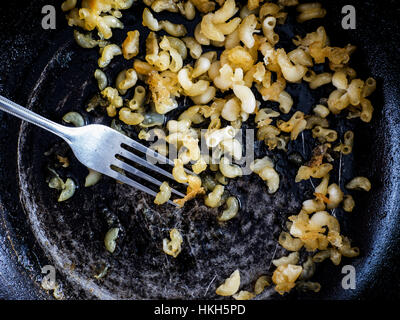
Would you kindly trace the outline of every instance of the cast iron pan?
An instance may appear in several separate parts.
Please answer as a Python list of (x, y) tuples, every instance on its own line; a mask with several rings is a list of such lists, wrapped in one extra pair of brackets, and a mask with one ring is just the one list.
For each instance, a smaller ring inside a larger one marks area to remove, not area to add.
[[(304, 182), (295, 187), (293, 182), (297, 166), (287, 160), (285, 153), (278, 151), (271, 152), (261, 145), (256, 146), (256, 156), (268, 154), (275, 160), (282, 178), (280, 190), (273, 196), (267, 195), (265, 185), (252, 175), (229, 184), (228, 189), (240, 197), (242, 209), (238, 217), (223, 225), (216, 222), (217, 210), (206, 208), (200, 200), (191, 201), (182, 211), (170, 207), (156, 208), (149, 197), (133, 189), (106, 178), (92, 188), (83, 188), (84, 178), (87, 173), (60, 139), (1, 112), (0, 117), (0, 299), (53, 299), (51, 293), (40, 288), (43, 265), (54, 265), (57, 271), (57, 282), (65, 299), (189, 299), (216, 298), (215, 289), (236, 267), (241, 270), (243, 289), (250, 290), (254, 281), (260, 274), (272, 274), (271, 259), (286, 252), (275, 244), (288, 216), (298, 211), (303, 200), (312, 196), (311, 183)], [(358, 207), (352, 214), (346, 214), (339, 209), (334, 212), (342, 224), (342, 233), (349, 236), (362, 252), (357, 259), (343, 259), (341, 266), (351, 263), (356, 269), (357, 281), (355, 290), (345, 290), (341, 288), (342, 270), (328, 262), (320, 264), (314, 277), (323, 286), (319, 293), (304, 293), (294, 290), (284, 299), (365, 299), (378, 297), (399, 298), (399, 243), (400, 153), (399, 66), (398, 5), (396, 1), (325, 1), (328, 14), (323, 23), (334, 45), (342, 46), (349, 42), (359, 47), (351, 62), (363, 79), (371, 75), (378, 80), (378, 88), (372, 99), (375, 109), (373, 121), (369, 124), (347, 120), (343, 115), (334, 121), (341, 135), (349, 128), (356, 131), (355, 146), (353, 155), (335, 159), (335, 168), (342, 167), (331, 176), (342, 186), (354, 175), (364, 175), (370, 178), (373, 188), (371, 193), (353, 193)], [(97, 51), (77, 47), (57, 1), (15, 1), (0, 8), (0, 94), (1, 94), (59, 123), (67, 111), (75, 110), (83, 114), (88, 123), (109, 121), (100, 110), (91, 114), (84, 112), (87, 102), (97, 91), (92, 74), (96, 67)], [(54, 153), (69, 157), (71, 164), (68, 169), (56, 168), (61, 176), (74, 178), (79, 187), (73, 198), (63, 203), (57, 203), (57, 192), (48, 188), (46, 181), (49, 166), (55, 166)], [(328, 86), (312, 92), (304, 86), (293, 84), (287, 90), (295, 96), (295, 107), (306, 112), (333, 88)], [(175, 259), (162, 254), (161, 241), (172, 227), (178, 227), (184, 236), (183, 252)], [(125, 31), (114, 31), (114, 42), (121, 43), (127, 30), (139, 27), (142, 5), (136, 5), (124, 14)], [(290, 45), (289, 38), (296, 34), (315, 30), (322, 21), (310, 21), (299, 27), (291, 18), (289, 26), (279, 30), (284, 46)], [(41, 25), (41, 7), (46, 4), (54, 4), (57, 9), (57, 30), (42, 30)], [(357, 29), (344, 31), (341, 27), (341, 8), (348, 3), (354, 5), (357, 11)], [(106, 231), (115, 225), (122, 229), (115, 254), (105, 252), (103, 241)], [(307, 161), (315, 144), (306, 132), (304, 149), (300, 140), (290, 145), (289, 154), (297, 152)], [(109, 79), (114, 79), (118, 71), (131, 64), (119, 57), (106, 70)], [(281, 299), (271, 288), (256, 299)], [(110, 267), (107, 276), (99, 280), (92, 277), (105, 266)], [(184, 22), (182, 18), (169, 14), (170, 19)], [(125, 127), (134, 138), (136, 131)], [(43, 156), (48, 150), (53, 150), (53, 155)]]

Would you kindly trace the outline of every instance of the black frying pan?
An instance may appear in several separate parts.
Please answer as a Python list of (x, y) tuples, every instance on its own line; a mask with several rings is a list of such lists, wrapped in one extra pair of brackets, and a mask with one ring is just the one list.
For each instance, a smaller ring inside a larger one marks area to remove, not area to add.
[[(57, 281), (65, 298), (191, 298), (216, 298), (215, 287), (235, 269), (240, 267), (244, 289), (249, 289), (258, 275), (272, 272), (271, 259), (286, 253), (276, 245), (276, 240), (289, 214), (298, 211), (301, 201), (311, 196), (312, 190), (308, 184), (300, 184), (296, 190), (292, 183), (297, 167), (281, 152), (270, 153), (262, 146), (258, 146), (257, 155), (268, 154), (274, 157), (283, 178), (279, 192), (273, 196), (266, 195), (264, 185), (255, 177), (248, 177), (230, 185), (229, 189), (235, 194), (240, 194), (242, 209), (239, 217), (224, 226), (216, 223), (217, 211), (206, 208), (199, 199), (189, 203), (182, 212), (166, 206), (163, 210), (152, 207), (152, 200), (146, 196), (106, 178), (92, 189), (83, 188), (83, 182), (87, 171), (74, 159), (70, 150), (56, 137), (1, 113), (0, 149), (0, 298), (15, 299), (51, 299), (51, 294), (40, 288), (41, 268), (45, 265), (55, 265), (57, 272)], [(372, 193), (354, 193), (357, 206), (352, 214), (336, 211), (343, 230), (361, 250), (360, 258), (343, 260), (339, 269), (328, 262), (320, 264), (314, 279), (323, 285), (319, 294), (292, 292), (284, 297), (291, 299), (320, 299), (399, 298), (399, 235), (400, 159), (399, 62), (398, 14), (400, 8), (396, 1), (323, 1), (329, 13), (323, 23), (334, 45), (343, 45), (349, 42), (358, 46), (357, 53), (351, 58), (362, 79), (370, 75), (378, 80), (378, 89), (373, 98), (375, 108), (374, 119), (369, 125), (356, 121), (352, 124), (343, 117), (336, 121), (341, 133), (350, 128), (356, 131), (355, 149), (352, 156), (342, 160), (344, 170), (340, 173), (342, 184), (354, 175), (367, 175), (373, 183)], [(83, 111), (88, 99), (98, 91), (92, 75), (96, 66), (97, 50), (83, 50), (75, 44), (57, 1), (14, 2), (0, 7), (0, 94), (5, 96), (55, 121), (61, 121), (63, 114), (72, 109), (84, 114), (88, 122), (107, 121), (100, 111), (92, 116)], [(57, 204), (57, 194), (46, 186), (47, 167), (54, 164), (53, 157), (42, 154), (50, 149), (71, 158), (71, 168), (59, 171), (63, 177), (71, 177), (78, 182), (79, 188), (73, 198), (65, 203)], [(161, 242), (170, 228), (178, 226), (184, 234), (185, 247), (177, 259), (166, 257), (161, 251)], [(300, 109), (307, 111), (322, 96), (328, 96), (329, 87), (312, 92), (293, 85), (287, 89), (292, 93), (300, 93), (297, 103)], [(115, 42), (121, 42), (127, 29), (140, 25), (142, 6), (137, 6), (124, 13), (125, 31), (114, 31)], [(41, 6), (54, 3), (57, 8), (57, 29), (44, 31), (41, 27)], [(104, 251), (103, 236), (110, 226), (119, 226), (122, 231), (116, 252), (112, 255)], [(357, 30), (341, 30), (341, 8), (347, 4), (355, 5), (357, 12)], [(341, 266), (352, 263), (357, 273), (356, 290), (343, 290), (341, 286)], [(310, 31), (318, 27), (321, 21), (311, 21), (301, 27), (293, 24), (280, 30), (283, 39), (299, 32)], [(288, 153), (299, 152), (305, 160), (309, 158), (313, 146), (309, 136), (305, 135), (306, 147), (303, 151), (299, 143), (291, 145)], [(114, 61), (106, 71), (111, 80), (119, 70), (131, 64), (121, 58)], [(108, 276), (98, 281), (92, 277), (105, 265), (109, 266)], [(271, 288), (257, 298), (263, 299), (280, 298)], [(133, 137), (136, 133), (133, 129), (125, 128)], [(340, 178), (337, 171), (333, 178)]]

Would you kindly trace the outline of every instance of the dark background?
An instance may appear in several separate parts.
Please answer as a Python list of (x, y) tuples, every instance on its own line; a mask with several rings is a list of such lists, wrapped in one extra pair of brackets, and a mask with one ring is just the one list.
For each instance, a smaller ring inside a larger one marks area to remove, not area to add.
[[(357, 30), (346, 32), (346, 36), (359, 47), (366, 57), (368, 70), (364, 70), (366, 74), (370, 73), (378, 79), (384, 95), (384, 109), (376, 111), (379, 121), (375, 124), (376, 140), (366, 141), (365, 144), (373, 144), (382, 177), (380, 192), (371, 196), (376, 203), (376, 207), (369, 209), (377, 213), (358, 231), (364, 233), (371, 243), (371, 256), (361, 276), (363, 285), (357, 293), (349, 293), (341, 298), (355, 299), (362, 298), (379, 298), (398, 299), (400, 295), (399, 204), (400, 194), (399, 167), (399, 117), (400, 31), (400, 10), (398, 1), (335, 1), (334, 7), (338, 10), (345, 4), (354, 4), (357, 9)], [(38, 287), (38, 274), (41, 266), (45, 265), (47, 260), (38, 246), (23, 215), (21, 207), (16, 200), (17, 195), (16, 173), (14, 147), (18, 131), (18, 122), (10, 124), (11, 118), (0, 113), (0, 144), (1, 148), (0, 171), (0, 299), (27, 299), (48, 298), (47, 294)], [(16, 1), (0, 3), (0, 94), (22, 105), (26, 103), (30, 91), (33, 85), (31, 75), (41, 71), (35, 69), (35, 65), (55, 39), (57, 33), (67, 28), (64, 15), (59, 8), (60, 1)], [(41, 7), (46, 4), (53, 4), (57, 9), (57, 30), (41, 30)], [(340, 31), (337, 36), (341, 36), (344, 32)], [(330, 31), (331, 38), (336, 38)]]

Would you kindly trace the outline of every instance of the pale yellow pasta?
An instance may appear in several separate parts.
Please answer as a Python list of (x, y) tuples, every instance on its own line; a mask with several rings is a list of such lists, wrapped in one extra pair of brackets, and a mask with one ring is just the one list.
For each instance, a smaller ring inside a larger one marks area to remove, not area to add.
[[(86, 8), (80, 8), (77, 12), (73, 11), (76, 9), (71, 10), (69, 18), (69, 25), (78, 25), (89, 31), (93, 30), (96, 27), (102, 38), (107, 39), (111, 38), (112, 34), (112, 28), (118, 28), (123, 29), (123, 24), (118, 19), (111, 15), (107, 15), (101, 16), (94, 10)], [(80, 22), (76, 23), (76, 20), (83, 20), (83, 24)]]
[(164, 204), (165, 203), (170, 199), (171, 195), (171, 188), (168, 183), (169, 182), (163, 182), (160, 187), (160, 192), (158, 192), (155, 198), (154, 203), (158, 205)]
[(338, 151), (346, 155), (351, 153), (352, 151), (354, 140), (354, 133), (351, 131), (346, 131), (344, 135), (344, 142), (342, 143), (338, 146), (334, 148), (334, 151)]
[(201, 25), (201, 33), (207, 38), (211, 40), (218, 41), (225, 41), (225, 35), (233, 32), (241, 22), (241, 18), (233, 18), (230, 22), (225, 22), (232, 17), (239, 10), (236, 6), (235, 0), (226, 0), (223, 6), (219, 9), (213, 13), (209, 13), (202, 17)]
[(359, 105), (361, 101), (362, 96), (361, 96), (364, 85), (364, 81), (363, 81), (359, 79), (353, 79), (350, 83), (347, 89), (347, 92), (349, 99), (351, 105)]
[(94, 76), (97, 81), (99, 90), (101, 91), (105, 89), (107, 87), (108, 81), (106, 75), (102, 70), (98, 69), (96, 69), (94, 75)]
[(344, 211), (348, 212), (352, 212), (355, 206), (355, 202), (352, 196), (350, 195), (344, 195), (344, 198), (342, 206)]
[(172, 174), (175, 180), (180, 183), (187, 183), (188, 181), (188, 176), (184, 169), (182, 160), (180, 159), (175, 159), (174, 162), (174, 167), (172, 171)]
[(374, 78), (370, 77), (368, 78), (367, 78), (364, 84), (364, 86), (362, 92), (362, 96), (363, 98), (367, 97), (373, 93), (376, 89), (376, 81)]
[(105, 246), (106, 250), (112, 253), (115, 251), (116, 247), (116, 241), (118, 237), (119, 229), (120, 228), (112, 228), (110, 229), (109, 229), (105, 236), (104, 241)]
[(299, 64), (293, 64), (289, 59), (286, 54), (284, 49), (278, 49), (277, 52), (277, 62), (279, 65), (281, 69), (283, 75), (286, 80), (290, 82), (297, 82), (301, 80), (307, 71), (307, 68)]
[(242, 176), (243, 173), (241, 167), (237, 166), (239, 165), (234, 165), (230, 163), (229, 159), (225, 157), (223, 157), (220, 159), (219, 168), (220, 171), (225, 177), (230, 178), (235, 178), (241, 176)]
[(271, 118), (279, 117), (280, 115), (280, 113), (270, 108), (264, 108), (260, 110), (259, 110), (256, 115), (255, 118), (255, 122), (257, 123), (258, 127), (261, 127), (265, 125), (268, 125), (273, 122)]
[(86, 29), (85, 22), (85, 21), (80, 18), (79, 15), (79, 9), (77, 8), (73, 8), (66, 16), (68, 23), (69, 26), (78, 26), (82, 28)]
[(278, 267), (282, 265), (294, 264), (294, 265), (298, 263), (299, 261), (299, 253), (297, 252), (292, 252), (288, 256), (280, 257), (282, 258), (272, 260), (272, 264)]
[(220, 142), (219, 146), (222, 150), (230, 155), (236, 160), (240, 160), (242, 157), (242, 146), (240, 142), (236, 139), (232, 138), (227, 138), (229, 139), (224, 139), (224, 140)]
[(137, 110), (142, 107), (145, 101), (146, 95), (146, 89), (142, 86), (136, 86), (134, 91), (134, 95), (132, 99), (129, 102), (129, 106), (131, 110)]
[(326, 259), (330, 257), (330, 251), (328, 250), (322, 250), (324, 251), (320, 251), (315, 254), (312, 259), (313, 259), (313, 262), (317, 262), (318, 263), (322, 262)]
[(182, 37), (186, 35), (187, 34), (187, 30), (184, 25), (180, 24), (175, 24), (167, 20), (162, 20), (161, 22), (160, 20), (160, 25), (163, 30), (169, 34), (175, 37)]
[(175, 259), (181, 251), (181, 246), (183, 242), (183, 240), (182, 236), (178, 230), (174, 228), (170, 232), (170, 239), (172, 240), (164, 239), (163, 240), (163, 251), (167, 254), (173, 256)]
[(270, 158), (266, 156), (267, 157), (265, 157), (261, 159), (257, 159), (250, 164), (250, 168), (252, 171), (260, 176), (262, 180), (266, 181), (269, 193), (275, 193), (279, 187), (280, 180), (279, 175), (275, 170), (273, 167), (273, 163)]
[(227, 126), (227, 127), (209, 132), (206, 133), (205, 136), (206, 143), (209, 148), (213, 148), (219, 145), (222, 141), (226, 139), (230, 139), (234, 138), (236, 134), (236, 130), (231, 126)]
[(346, 237), (342, 236), (342, 241), (343, 241), (342, 245), (339, 249), (340, 254), (341, 254), (346, 257), (355, 257), (359, 255), (360, 251), (358, 247), (351, 247), (350, 240)]
[(255, 296), (255, 294), (251, 292), (242, 290), (243, 291), (241, 291), (237, 293), (232, 296), (235, 300), (250, 300), (254, 298)]
[(225, 280), (225, 282), (216, 289), (216, 293), (217, 295), (226, 296), (231, 296), (236, 293), (239, 289), (240, 285), (240, 274), (239, 270), (235, 270), (230, 276), (230, 277)]
[(237, 214), (239, 210), (239, 202), (236, 197), (228, 197), (228, 198), (226, 201), (226, 208), (218, 218), (218, 221), (227, 221), (235, 217)]
[(195, 16), (196, 13), (194, 4), (189, 0), (188, 0), (184, 3), (179, 2), (177, 5), (181, 14), (185, 16), (187, 20), (192, 20), (196, 17)]
[(273, 281), (276, 285), (275, 290), (282, 295), (286, 292), (288, 292), (295, 286), (295, 282), (300, 275), (302, 271), (302, 267), (300, 266), (289, 264), (284, 265), (280, 265), (274, 272), (272, 278)]
[(236, 96), (241, 102), (241, 110), (249, 114), (254, 112), (254, 111), (256, 107), (256, 100), (254, 95), (250, 88), (246, 86), (242, 85), (234, 84), (232, 88), (233, 88), (233, 91)]
[(339, 89), (334, 91), (329, 95), (328, 102), (328, 106), (330, 111), (334, 114), (338, 114), (342, 110), (348, 107), (350, 103), (349, 95), (348, 95), (346, 90)]
[(327, 163), (317, 166), (313, 167), (303, 166), (300, 167), (296, 176), (295, 181), (296, 182), (298, 182), (302, 180), (306, 180), (312, 177), (315, 178), (322, 178), (328, 174), (333, 168), (332, 164)]
[(148, 8), (145, 8), (142, 15), (142, 22), (143, 26), (148, 27), (150, 30), (155, 31), (160, 31), (161, 29), (161, 27), (157, 19), (156, 19)]
[[(303, 243), (300, 239), (294, 238), (288, 233), (286, 232), (281, 232), (278, 242), (283, 248), (289, 251), (298, 251), (302, 248), (303, 244)], [(291, 260), (286, 262), (287, 263), (297, 264), (298, 260), (294, 262), (295, 261)], [(273, 262), (275, 266), (279, 266), (278, 265)], [(281, 257), (280, 261), (284, 260)]]
[(192, 123), (195, 124), (199, 124), (203, 122), (204, 122), (205, 119), (203, 115), (200, 113), (201, 105), (195, 105), (190, 107), (186, 110), (179, 116), (178, 120), (188, 120)]
[[(222, 91), (222, 92), (231, 88), (233, 84), (232, 80), (234, 75), (232, 67), (228, 64), (224, 64), (219, 70), (219, 74), (215, 77), (210, 76), (213, 80), (215, 86)], [(211, 67), (215, 66), (214, 67), (218, 66), (217, 62), (214, 62), (210, 68), (210, 71), (213, 72), (216, 70)]]
[(315, 126), (312, 132), (314, 138), (318, 138), (321, 142), (325, 142), (325, 141), (329, 142), (333, 142), (337, 140), (337, 133), (335, 130), (329, 129), (324, 128), (320, 126)]
[(161, 49), (165, 50), (167, 53), (168, 51), (171, 58), (170, 63), (168, 67), (172, 72), (178, 72), (183, 66), (183, 58), (177, 49), (176, 49), (172, 46), (168, 37), (164, 36), (161, 41), (159, 45)]
[(309, 84), (310, 88), (314, 90), (315, 89), (326, 84), (328, 84), (330, 83), (332, 79), (332, 75), (329, 73), (325, 73), (322, 73), (315, 76), (313, 80), (309, 82)]
[(111, 87), (107, 87), (102, 91), (101, 92), (102, 96), (106, 98), (109, 102), (109, 106), (107, 108), (107, 112), (110, 117), (112, 117), (116, 115), (116, 108), (118, 108), (122, 107), (123, 103), (123, 101), (121, 97), (120, 97), (117, 89)]
[[(225, 35), (228, 35), (232, 33), (237, 29), (240, 24), (241, 20), (240, 18), (234, 18), (228, 22), (216, 25), (217, 29)], [(224, 40), (217, 41), (219, 40), (211, 40), (211, 44), (217, 47), (223, 47), (225, 42), (225, 38)]]
[(211, 63), (210, 59), (207, 58), (203, 56), (200, 57), (200, 58), (196, 60), (193, 71), (192, 72), (192, 78), (196, 78), (202, 75), (207, 72), (210, 69)]
[(265, 18), (262, 24), (262, 27), (263, 33), (267, 39), (270, 44), (274, 45), (279, 42), (279, 35), (274, 32), (274, 29), (276, 25), (276, 18), (272, 16), (269, 16)]
[(178, 72), (178, 80), (180, 84), (185, 91), (186, 96), (197, 96), (203, 94), (207, 90), (209, 86), (209, 82), (204, 80), (199, 80), (195, 83), (191, 80), (191, 76), (189, 73), (189, 69), (185, 67)]
[(327, 208), (330, 209), (337, 208), (342, 201), (343, 201), (343, 197), (344, 195), (342, 191), (338, 185), (334, 183), (329, 186), (327, 191), (329, 196), (329, 201), (327, 205)]
[(215, 175), (215, 177), (216, 181), (223, 185), (227, 185), (229, 181), (230, 180), (221, 173), (222, 172), (217, 171)]
[(241, 110), (241, 105), (239, 100), (237, 97), (233, 97), (226, 102), (221, 112), (221, 117), (228, 121), (236, 121), (239, 117)]
[(255, 15), (254, 14), (250, 14), (244, 18), (238, 28), (239, 36), (240, 40), (244, 43), (247, 48), (251, 48), (254, 46), (255, 42), (253, 35), (254, 32), (256, 32), (257, 23), (257, 19)]
[(95, 46), (103, 47), (108, 44), (106, 41), (102, 40), (96, 40), (92, 38), (92, 33), (86, 34), (82, 33), (77, 30), (74, 30), (74, 38), (77, 44), (81, 47), (87, 49), (97, 47)]
[(190, 55), (193, 59), (197, 59), (201, 56), (202, 52), (202, 47), (201, 45), (195, 38), (191, 37), (185, 37), (181, 39), (184, 41), (184, 42), (187, 48), (189, 49)]
[(199, 95), (190, 97), (194, 103), (200, 105), (204, 105), (208, 103), (213, 100), (215, 96), (217, 91), (215, 87), (213, 86), (209, 86), (206, 91)]
[(363, 98), (361, 101), (361, 106), (362, 110), (360, 115), (360, 119), (365, 122), (370, 122), (372, 118), (372, 114), (374, 109), (369, 99)]
[(175, 12), (175, 13), (179, 11), (177, 4), (177, 3), (171, 0), (156, 0), (151, 4), (151, 8), (153, 11), (158, 13), (164, 11)]
[(171, 59), (169, 52), (164, 50), (160, 50), (160, 49), (157, 36), (154, 32), (150, 32), (146, 40), (146, 54), (145, 58), (148, 63), (154, 66), (160, 71), (164, 71), (168, 69), (170, 65)]
[(239, 28), (237, 28), (231, 33), (226, 36), (225, 39), (224, 45), (226, 49), (231, 49), (240, 45), (240, 39)]
[(61, 5), (62, 12), (63, 11), (69, 11), (75, 8), (77, 3), (77, 0), (68, 0), (64, 1)]
[(304, 118), (304, 113), (299, 111), (298, 111), (293, 114), (293, 115), (286, 123), (282, 120), (278, 120), (277, 123), (277, 127), (284, 132), (290, 132), (291, 134), (291, 140), (293, 140), (297, 139), (298, 135), (306, 128), (307, 122)]
[(127, 90), (135, 86), (138, 79), (138, 77), (136, 72), (133, 68), (131, 69), (121, 71), (117, 77), (116, 82), (116, 86), (120, 94), (125, 94)]
[(297, 21), (301, 23), (302, 22), (313, 19), (318, 18), (323, 18), (326, 14), (326, 10), (322, 7), (320, 3), (305, 3), (297, 6), (297, 11), (301, 13), (297, 16)]
[(313, 112), (318, 116), (322, 118), (326, 118), (329, 114), (330, 112), (328, 108), (323, 105), (319, 104), (313, 108)]
[[(323, 177), (322, 181), (320, 183), (315, 189), (315, 193), (321, 194), (322, 195), (326, 195), (328, 193), (328, 189), (330, 176), (328, 173), (327, 175)], [(316, 210), (319, 211), (321, 210)]]
[(84, 186), (87, 187), (89, 187), (94, 185), (99, 182), (102, 176), (102, 174), (89, 168), (88, 167), (89, 173), (85, 178), (85, 182)]
[(204, 157), (200, 157), (200, 159), (196, 161), (196, 163), (192, 165), (192, 169), (195, 174), (199, 174), (207, 169), (207, 164), (205, 160), (204, 161)]
[(263, 4), (259, 10), (259, 17), (262, 19), (266, 17), (267, 16), (277, 16), (277, 15), (281, 9), (281, 7), (275, 3), (267, 2)]
[(104, 47), (101, 52), (101, 56), (98, 60), (98, 64), (100, 68), (105, 68), (111, 61), (115, 56), (123, 54), (122, 53), (121, 49), (118, 45), (114, 44), (111, 44)]
[(293, 105), (293, 100), (289, 93), (285, 91), (282, 91), (279, 95), (279, 97), (277, 101), (279, 104), (279, 109), (282, 113), (286, 114), (289, 113)]
[(356, 190), (370, 191), (371, 187), (371, 184), (369, 180), (365, 177), (356, 177), (346, 184), (346, 187), (347, 189)]
[(125, 108), (121, 108), (119, 112), (119, 119), (125, 123), (129, 125), (137, 125), (144, 121), (144, 116), (141, 114), (137, 112), (133, 112), (130, 108), (123, 107)]
[(264, 288), (270, 285), (270, 281), (268, 277), (265, 275), (261, 275), (256, 281), (254, 287), (254, 292), (256, 295), (261, 294), (264, 290)]
[(148, 8), (145, 8), (143, 12), (142, 19), (142, 25), (148, 28), (152, 31), (158, 31), (163, 30), (169, 34), (176, 37), (181, 37), (186, 35), (187, 31), (185, 27), (181, 24), (175, 24), (171, 22), (166, 20), (158, 21), (153, 15)]
[(204, 203), (209, 207), (214, 208), (218, 207), (223, 203), (221, 203), (223, 192), (224, 194), (224, 186), (217, 184), (219, 185), (215, 186), (214, 190), (208, 194), (205, 198)]
[(318, 199), (310, 199), (305, 201), (304, 201), (302, 205), (302, 211), (308, 214), (313, 213), (319, 211), (325, 210), (325, 206), (324, 202)]
[(327, 226), (330, 232), (331, 231), (335, 231), (339, 233), (340, 233), (340, 226), (338, 220), (327, 212), (325, 211), (320, 211), (313, 214), (309, 221), (311, 227), (320, 227)]
[(135, 31), (129, 31), (126, 38), (122, 44), (122, 51), (124, 58), (128, 60), (131, 59), (139, 54), (139, 42), (140, 34), (138, 30), (133, 30)]
[(309, 53), (304, 50), (301, 48), (297, 48), (287, 53), (288, 58), (295, 64), (299, 64), (304, 66), (309, 67), (313, 66), (313, 63), (312, 58)]
[(201, 31), (201, 23), (199, 23), (195, 28), (194, 33), (194, 37), (197, 42), (201, 45), (210, 45), (210, 39), (207, 38)]
[(334, 265), (339, 265), (341, 261), (341, 256), (342, 256), (340, 252), (335, 248), (329, 248), (330, 254), (330, 259)]
[(332, 83), (337, 89), (346, 90), (348, 87), (348, 81), (346, 73), (342, 71), (336, 71), (332, 76)]

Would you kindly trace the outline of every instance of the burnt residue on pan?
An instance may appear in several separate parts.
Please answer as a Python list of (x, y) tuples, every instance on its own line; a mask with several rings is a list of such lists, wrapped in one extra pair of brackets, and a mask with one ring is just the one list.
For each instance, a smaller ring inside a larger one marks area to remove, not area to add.
[[(83, 187), (87, 171), (60, 139), (25, 123), (19, 127), (3, 122), (2, 148), (11, 142), (19, 146), (11, 148), (9, 159), (1, 158), (2, 169), (7, 166), (11, 169), (1, 173), (3, 178), (8, 177), (7, 185), (1, 186), (1, 202), (9, 201), (5, 223), (14, 235), (33, 233), (34, 237), (26, 237), (26, 245), (20, 240), (16, 245), (16, 251), (27, 273), (31, 274), (35, 283), (40, 283), (41, 277), (37, 270), (45, 264), (55, 265), (65, 298), (120, 298), (124, 299), (157, 298), (216, 298), (215, 289), (234, 269), (241, 269), (242, 289), (251, 291), (256, 278), (262, 274), (272, 274), (271, 260), (287, 253), (277, 245), (277, 239), (289, 215), (298, 212), (302, 201), (312, 197), (312, 186), (310, 182), (301, 182), (295, 186), (294, 179), (298, 166), (288, 160), (287, 154), (281, 151), (269, 151), (263, 144), (257, 144), (256, 158), (267, 154), (274, 159), (281, 177), (281, 185), (277, 193), (271, 196), (266, 191), (266, 186), (254, 175), (231, 181), (226, 189), (240, 198), (241, 210), (237, 218), (223, 224), (217, 223), (218, 210), (205, 207), (200, 200), (191, 201), (181, 210), (168, 206), (156, 207), (150, 197), (105, 177), (96, 185), (90, 188)], [(21, 71), (27, 79), (16, 93), (9, 85), (2, 94), (28, 97), (26, 101), (16, 101), (59, 123), (65, 113), (72, 110), (80, 112), (88, 122), (109, 122), (100, 111), (90, 115), (85, 112), (86, 103), (98, 91), (92, 74), (96, 68), (98, 54), (96, 50), (83, 50), (74, 43), (71, 29), (67, 28), (60, 14), (57, 30), (48, 35), (36, 35), (47, 40), (48, 46), (35, 53), (32, 64)], [(349, 128), (354, 129), (356, 134), (354, 155), (334, 158), (336, 171), (331, 177), (343, 188), (346, 181), (355, 174), (369, 176), (375, 189), (372, 195), (356, 193), (357, 210), (351, 214), (346, 214), (339, 209), (335, 212), (341, 223), (344, 234), (350, 236), (363, 253), (360, 258), (343, 261), (352, 264), (367, 274), (366, 261), (374, 261), (370, 255), (377, 240), (372, 237), (372, 224), (385, 219), (385, 213), (372, 203), (379, 203), (387, 181), (382, 178), (387, 173), (386, 169), (394, 160), (380, 159), (379, 154), (387, 154), (392, 143), (382, 130), (393, 131), (393, 125), (389, 128), (382, 107), (387, 101), (382, 99), (385, 78), (378, 76), (379, 88), (373, 102), (377, 109), (372, 124), (351, 123), (342, 117), (335, 120), (340, 136)], [(47, 187), (48, 166), (55, 166), (53, 159), (43, 154), (51, 149), (61, 152), (70, 159), (70, 168), (56, 168), (62, 178), (72, 177), (78, 186), (75, 196), (63, 203), (57, 203), (58, 192)], [(322, 283), (320, 294), (290, 293), (289, 298), (317, 298), (347, 295), (340, 289), (341, 269), (324, 262), (318, 269), (315, 280)], [(304, 85), (291, 84), (287, 89), (295, 98), (295, 107), (306, 112), (329, 92), (330, 86), (310, 92)], [(340, 29), (340, 5), (332, 9), (328, 8), (328, 22), (323, 22), (334, 44), (345, 45), (350, 35)], [(162, 253), (162, 241), (173, 227), (180, 229), (184, 239), (183, 250), (176, 259)], [(382, 74), (368, 54), (375, 52), (369, 47), (366, 52), (361, 50), (352, 58), (361, 77), (365, 78), (373, 66), (374, 75)], [(307, 131), (303, 138), (290, 144), (288, 154), (298, 153), (306, 162), (315, 144)], [(119, 227), (121, 231), (114, 254), (107, 253), (103, 243), (104, 235), (110, 227)], [(113, 38), (117, 42), (122, 40), (126, 31), (136, 27), (143, 30), (133, 10), (124, 14), (125, 31), (116, 30)], [(109, 80), (115, 79), (116, 73), (131, 64), (118, 56), (106, 70)], [(279, 31), (282, 39), (304, 31), (291, 24)], [(18, 221), (24, 218), (19, 201), (27, 215), (30, 224), (21, 224), (21, 230), (14, 231)], [(257, 298), (280, 298), (271, 287)], [(93, 278), (104, 266), (108, 267), (107, 275), (101, 279)], [(305, 23), (306, 31), (314, 30), (320, 22)], [(388, 141), (386, 145), (371, 144), (377, 137), (382, 141)], [(359, 44), (356, 35), (350, 34), (351, 43)], [(5, 70), (11, 74), (12, 64)], [(1, 114), (9, 122), (15, 120)], [(17, 73), (8, 80), (17, 79)], [(25, 57), (19, 53), (15, 57)]]

